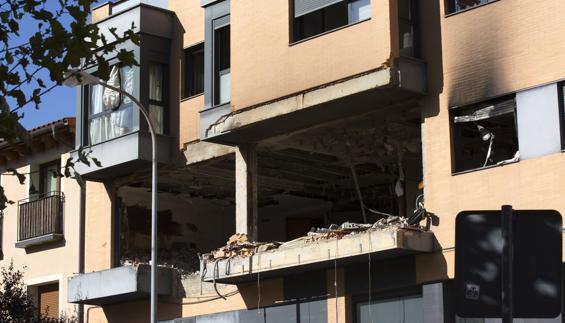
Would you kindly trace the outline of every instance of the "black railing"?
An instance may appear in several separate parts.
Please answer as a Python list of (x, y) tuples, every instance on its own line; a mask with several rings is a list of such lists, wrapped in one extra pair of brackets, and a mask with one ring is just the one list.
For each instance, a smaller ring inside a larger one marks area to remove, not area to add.
[(50, 234), (63, 234), (62, 224), (64, 195), (60, 192), (50, 192), (48, 193), (31, 196), (27, 199), (18, 201), (18, 241), (21, 241)]

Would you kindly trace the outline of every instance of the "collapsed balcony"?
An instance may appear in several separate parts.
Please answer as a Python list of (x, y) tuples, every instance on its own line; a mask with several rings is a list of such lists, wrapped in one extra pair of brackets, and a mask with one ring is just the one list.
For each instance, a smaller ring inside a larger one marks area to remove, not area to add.
[[(418, 107), (412, 100), (380, 112), (321, 126), (263, 142), (256, 146), (257, 158), (256, 202), (257, 210), (256, 233), (238, 234), (238, 214), (236, 179), (238, 175), (237, 156), (228, 154), (185, 168), (162, 168), (159, 175), (158, 242), (158, 264), (180, 273), (179, 280), (172, 285), (183, 289), (187, 297), (210, 282), (236, 284), (255, 279), (258, 273), (264, 278), (351, 264), (369, 257), (374, 261), (434, 251), (434, 235), (429, 229), (433, 223), (431, 215), (425, 210), (423, 196), (420, 117)], [(119, 237), (114, 245), (121, 268), (134, 268), (148, 264), (150, 259), (150, 192), (151, 182), (146, 173), (136, 173), (115, 182), (116, 207), (115, 219)], [(143, 294), (124, 289), (104, 298), (104, 302), (132, 295), (139, 297)], [(74, 301), (91, 303), (95, 300), (79, 300)]]
[[(238, 157), (257, 169), (256, 187), (252, 188), (254, 179), (247, 177), (247, 201), (240, 198), (237, 202), (251, 203), (256, 189), (258, 211), (255, 219), (248, 214), (254, 211), (248, 207), (247, 218), (236, 215), (237, 227), (247, 229), (248, 236), (236, 235), (230, 238), (227, 245), (202, 256), (200, 269), (203, 281), (235, 284), (255, 280), (259, 272), (262, 278), (281, 276), (291, 273), (344, 265), (366, 258), (369, 253), (376, 259), (396, 257), (423, 252), (432, 252), (434, 247), (434, 235), (429, 231), (433, 216), (424, 209), (423, 192), (420, 123), (419, 110), (413, 100), (390, 109), (301, 131), (293, 134), (263, 141), (256, 147), (256, 157)], [(224, 159), (225, 168), (236, 169), (236, 178), (243, 167), (236, 158), (235, 166)], [(222, 161), (206, 168), (209, 174), (218, 174)], [(240, 152), (243, 156), (249, 152)], [(253, 167), (248, 173), (254, 173)]]
[(381, 221), (371, 225), (360, 225), (352, 223), (344, 223), (339, 228), (320, 230), (316, 232), (311, 232), (306, 236), (284, 243), (248, 243), (245, 239), (235, 242), (230, 239), (227, 248), (222, 248), (210, 254), (205, 255), (202, 261), (201, 273), (203, 281), (228, 284), (236, 284), (255, 281), (260, 274), (263, 279), (317, 270), (358, 263), (365, 263), (368, 255), (373, 255), (374, 259), (390, 258), (424, 252), (433, 252), (433, 233), (414, 227), (403, 227), (399, 221), (397, 226)]

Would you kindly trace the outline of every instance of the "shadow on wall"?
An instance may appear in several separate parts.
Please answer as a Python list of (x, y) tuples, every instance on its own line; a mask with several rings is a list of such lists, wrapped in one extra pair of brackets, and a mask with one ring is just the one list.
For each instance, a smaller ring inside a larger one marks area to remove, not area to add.
[(439, 96), (443, 91), (444, 86), (443, 73), (443, 53), (442, 38), (441, 21), (443, 17), (441, 14), (440, 6), (444, 1), (419, 1), (420, 11), (420, 18), (421, 50), (422, 58), (427, 62), (428, 88), (428, 95), (421, 101), (424, 101), (422, 113), (422, 119), (438, 115), (440, 104)]
[(468, 12), (463, 12), (443, 19), (443, 27), (447, 50), (442, 54), (448, 65), (449, 72), (446, 81), (446, 87), (448, 91), (448, 107), (465, 105), (501, 95), (501, 85), (508, 81), (505, 77), (502, 62), (503, 58), (500, 53), (508, 53), (508, 44), (513, 41), (513, 37), (503, 37), (507, 35), (511, 35), (513, 30), (507, 30), (514, 28), (511, 24), (504, 23), (502, 19), (488, 19), (488, 27), (473, 20), (481, 10), (493, 10), (491, 6), (495, 6), (500, 4), (494, 3), (487, 6), (475, 8)]

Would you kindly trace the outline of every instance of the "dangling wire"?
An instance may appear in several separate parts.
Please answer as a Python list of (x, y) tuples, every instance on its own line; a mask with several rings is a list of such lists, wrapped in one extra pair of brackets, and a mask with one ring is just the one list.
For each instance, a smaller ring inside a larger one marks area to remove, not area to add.
[(372, 297), (372, 280), (371, 263), (372, 243), (371, 236), (371, 232), (368, 232), (369, 243), (368, 264), (368, 292), (369, 312), (370, 322), (373, 323), (373, 316)]
[(369, 308), (369, 312), (370, 322), (373, 323), (373, 316), (372, 297), (372, 289), (371, 270), (371, 253), (369, 253), (368, 256), (368, 296)]
[(258, 297), (257, 304), (257, 315), (260, 316), (261, 314), (261, 306), (260, 308), (261, 302), (261, 295), (260, 276), (260, 254), (258, 254), (258, 260), (257, 279)]
[(338, 293), (337, 274), (337, 255), (338, 245), (338, 241), (336, 238), (336, 247), (334, 257), (334, 287), (335, 307), (335, 313), (336, 323), (339, 323), (339, 319), (338, 300)]

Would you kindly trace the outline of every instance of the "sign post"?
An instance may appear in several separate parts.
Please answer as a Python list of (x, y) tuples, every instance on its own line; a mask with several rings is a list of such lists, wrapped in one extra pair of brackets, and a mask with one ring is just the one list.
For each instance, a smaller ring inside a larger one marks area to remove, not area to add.
[(514, 211), (511, 205), (503, 205), (501, 210), (502, 232), (504, 243), (501, 266), (502, 272), (502, 323), (512, 323), (513, 319), (513, 274), (513, 259), (514, 253), (513, 238), (513, 223)]

